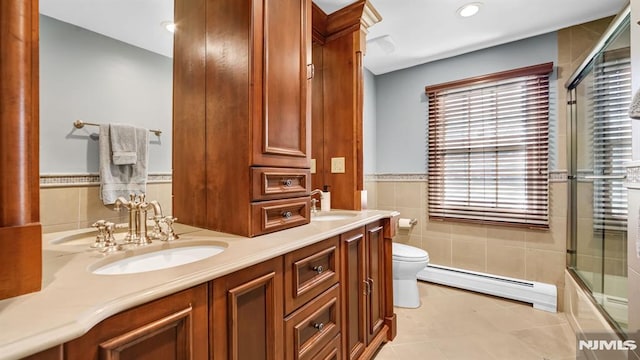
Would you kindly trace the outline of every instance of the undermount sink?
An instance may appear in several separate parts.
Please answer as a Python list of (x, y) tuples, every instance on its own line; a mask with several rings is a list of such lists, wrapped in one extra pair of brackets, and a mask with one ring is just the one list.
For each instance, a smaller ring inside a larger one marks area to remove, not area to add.
[(138, 255), (128, 257), (103, 265), (92, 271), (93, 274), (100, 275), (115, 275), (132, 274), (152, 271), (170, 268), (191, 263), (211, 257), (221, 253), (225, 250), (225, 246), (213, 245), (194, 245), (190, 246), (178, 247), (168, 249), (164, 249)]
[(357, 213), (339, 212), (330, 211), (328, 212), (319, 212), (311, 215), (311, 221), (333, 221), (344, 220), (352, 218), (358, 215)]

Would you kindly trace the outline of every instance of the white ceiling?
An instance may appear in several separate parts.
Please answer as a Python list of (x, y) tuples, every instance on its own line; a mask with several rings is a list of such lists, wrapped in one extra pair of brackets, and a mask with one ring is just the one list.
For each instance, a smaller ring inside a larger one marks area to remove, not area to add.
[[(369, 40), (389, 36), (393, 44), (391, 53), (384, 52), (378, 41), (369, 41), (364, 65), (375, 74), (380, 74), (509, 42), (557, 30), (569, 26), (616, 14), (626, 4), (628, 0), (369, 0), (382, 16), (383, 20), (369, 29)], [(172, 56), (172, 35), (161, 27), (160, 23), (173, 18), (173, 0), (40, 0), (40, 13), (167, 56)], [(482, 2), (481, 10), (476, 16), (464, 19), (457, 15), (456, 10), (468, 2)], [(314, 0), (328, 14), (349, 4), (353, 0)]]

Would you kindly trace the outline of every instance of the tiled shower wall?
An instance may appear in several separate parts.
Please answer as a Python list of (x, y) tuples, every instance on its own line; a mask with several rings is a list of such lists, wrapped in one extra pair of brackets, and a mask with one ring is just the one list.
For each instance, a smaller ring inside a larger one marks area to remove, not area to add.
[(401, 179), (408, 177), (400, 175), (368, 180), (366, 184), (369, 208), (373, 208), (399, 211), (403, 218), (418, 219), (418, 224), (409, 230), (400, 230), (395, 241), (418, 247), (428, 251), (431, 263), (469, 270), (553, 284), (558, 287), (558, 305), (562, 309), (564, 282), (564, 270), (566, 266), (567, 192), (567, 182), (551, 182), (550, 187), (550, 230), (546, 231), (428, 220), (427, 197), (427, 182), (424, 175), (409, 176), (415, 179)]
[[(45, 184), (41, 179), (40, 200), (40, 217), (44, 233), (62, 231), (90, 227), (96, 220), (103, 219), (118, 223), (126, 223), (128, 219), (126, 209), (119, 212), (113, 210), (113, 205), (104, 205), (99, 197), (99, 185), (91, 182), (83, 184), (78, 182), (66, 184), (55, 177), (48, 177)], [(171, 183), (164, 181), (147, 184), (146, 200), (157, 200), (161, 205), (165, 215), (171, 214), (172, 204), (171, 198), (172, 194)]]

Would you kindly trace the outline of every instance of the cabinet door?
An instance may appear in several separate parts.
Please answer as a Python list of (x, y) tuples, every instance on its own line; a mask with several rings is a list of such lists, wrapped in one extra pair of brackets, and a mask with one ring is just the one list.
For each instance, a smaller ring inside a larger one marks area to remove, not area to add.
[(341, 235), (342, 270), (343, 312), (343, 332), (345, 352), (348, 359), (357, 359), (364, 352), (365, 346), (365, 288), (365, 241), (364, 228), (360, 228)]
[(253, 31), (253, 71), (252, 75), (253, 93), (252, 109), (254, 141), (253, 165), (296, 167), (310, 167), (310, 123), (310, 107), (311, 103), (310, 90), (312, 73), (311, 58), (311, 0), (254, 0)]
[(213, 281), (213, 297), (211, 313), (211, 352), (214, 360), (280, 360), (284, 358), (283, 349), (283, 299), (282, 258), (278, 257), (231, 274)]
[(199, 359), (208, 359), (207, 285), (204, 284), (126, 311), (108, 318), (96, 326), (83, 336), (64, 344), (65, 359), (89, 360), (90, 359), (113, 360)]
[(381, 222), (374, 222), (366, 226), (366, 283), (368, 284), (367, 309), (366, 319), (367, 327), (367, 345), (377, 335), (384, 325), (384, 316), (385, 312), (384, 303), (384, 252), (383, 247), (384, 243), (383, 228)]

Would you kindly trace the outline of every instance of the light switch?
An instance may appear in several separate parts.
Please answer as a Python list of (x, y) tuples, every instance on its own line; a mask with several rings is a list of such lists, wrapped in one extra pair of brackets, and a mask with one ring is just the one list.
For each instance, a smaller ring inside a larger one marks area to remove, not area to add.
[(331, 172), (334, 173), (345, 173), (345, 158), (343, 157), (334, 157), (336, 158), (331, 158)]
[(311, 165), (310, 172), (311, 174), (315, 174), (316, 172), (316, 159), (311, 159)]

